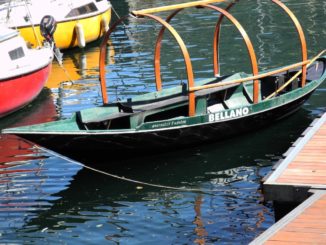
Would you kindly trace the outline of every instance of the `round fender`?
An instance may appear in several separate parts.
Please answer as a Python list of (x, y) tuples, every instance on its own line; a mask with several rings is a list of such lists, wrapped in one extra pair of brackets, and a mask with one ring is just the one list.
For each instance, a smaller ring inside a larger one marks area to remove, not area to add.
[(109, 27), (109, 24), (107, 18), (103, 16), (101, 22), (101, 30), (102, 34), (104, 34), (108, 31)]
[(85, 41), (85, 37), (83, 28), (82, 24), (78, 23), (75, 26), (75, 31), (76, 33), (78, 46), (81, 48), (84, 48), (86, 45)]

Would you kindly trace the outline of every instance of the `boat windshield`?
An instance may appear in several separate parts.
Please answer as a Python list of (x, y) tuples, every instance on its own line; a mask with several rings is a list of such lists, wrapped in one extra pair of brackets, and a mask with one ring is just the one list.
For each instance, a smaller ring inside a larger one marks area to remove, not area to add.
[(98, 9), (94, 3), (95, 2), (91, 2), (91, 3), (75, 8), (70, 11), (66, 17), (67, 18), (75, 17), (78, 16), (93, 13), (98, 11)]

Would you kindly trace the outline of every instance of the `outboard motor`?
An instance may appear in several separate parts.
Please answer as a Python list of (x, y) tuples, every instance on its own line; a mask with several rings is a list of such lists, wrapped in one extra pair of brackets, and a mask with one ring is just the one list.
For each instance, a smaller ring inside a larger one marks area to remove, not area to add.
[(57, 24), (53, 16), (47, 15), (43, 17), (40, 23), (40, 30), (42, 35), (45, 39), (47, 41), (52, 44), (53, 42), (54, 44), (54, 40), (53, 36), (57, 26)]
[(40, 29), (41, 33), (45, 40), (47, 42), (51, 45), (53, 45), (53, 48), (54, 54), (56, 58), (60, 65), (62, 65), (62, 56), (63, 56), (59, 49), (56, 46), (54, 39), (54, 35), (57, 25), (57, 24), (53, 16), (49, 15), (45, 15), (42, 19), (40, 23)]

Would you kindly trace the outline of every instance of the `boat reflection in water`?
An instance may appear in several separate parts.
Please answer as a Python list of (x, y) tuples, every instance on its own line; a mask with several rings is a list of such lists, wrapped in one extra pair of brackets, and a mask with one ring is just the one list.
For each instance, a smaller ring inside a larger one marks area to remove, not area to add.
[[(11, 115), (0, 121), (0, 129), (8, 126), (19, 126), (28, 125), (31, 123), (47, 122), (55, 120), (57, 118), (57, 114), (56, 110), (51, 93), (51, 91), (47, 89), (43, 89), (43, 90), (36, 100), (29, 105), (25, 108), (21, 110), (16, 113)], [(0, 135), (0, 164), (8, 165), (9, 162), (19, 162), (37, 158), (32, 156), (32, 152), (31, 148), (33, 145), (24, 141), (20, 138), (15, 136), (4, 135)], [(3, 169), (7, 166), (2, 166)]]
[[(215, 244), (219, 241), (229, 241), (235, 245), (237, 237), (231, 235), (235, 233), (242, 233), (247, 241), (266, 228), (271, 223), (272, 215), (262, 203), (256, 203), (260, 196), (257, 182), (277, 157), (271, 154), (267, 157), (266, 147), (273, 142), (280, 142), (271, 152), (282, 152), (288, 147), (289, 135), (277, 134), (279, 127), (271, 127), (257, 133), (253, 133), (249, 142), (246, 136), (240, 136), (236, 142), (232, 140), (160, 155), (124, 160), (103, 159), (107, 164), (100, 164), (95, 167), (118, 176), (161, 185), (199, 189), (204, 192), (184, 191), (179, 191), (163, 188), (156, 188), (139, 183), (137, 184), (99, 174), (85, 168), (79, 171), (75, 176), (69, 187), (57, 193), (61, 198), (51, 202), (52, 206), (27, 222), (25, 227), (29, 227), (30, 236), (37, 236), (42, 238), (55, 239), (56, 235), (77, 237), (81, 241), (87, 242), (96, 237), (101, 241), (107, 240), (123, 244), (142, 243), (150, 244), (162, 238), (169, 244), (210, 242)], [(291, 134), (298, 135), (302, 128), (293, 126), (290, 122), (284, 121), (279, 123)], [(302, 111), (295, 115), (293, 120), (305, 118), (305, 123), (310, 124), (306, 112)], [(154, 235), (135, 236), (134, 234), (148, 234), (148, 230), (155, 231)], [(171, 229), (178, 235), (170, 237)], [(46, 227), (47, 233), (37, 233)], [(246, 218), (249, 212), (251, 219)], [(251, 164), (257, 162), (257, 167)], [(261, 137), (262, 132), (265, 137)]]
[[(93, 43), (95, 44), (91, 44), (86, 48), (82, 50), (68, 50), (64, 52), (63, 59), (63, 65), (61, 66), (55, 61), (52, 66), (52, 71), (50, 76), (45, 86), (51, 89), (56, 89), (63, 85), (65, 88), (72, 89), (77, 89), (84, 86), (82, 84), (89, 86), (98, 86), (97, 78), (99, 72), (98, 68), (99, 56), (99, 51), (98, 42)], [(110, 42), (107, 52), (107, 59), (110, 64), (114, 64), (114, 49)], [(85, 80), (93, 80), (92, 84), (88, 83), (85, 83)], [(73, 84), (69, 83), (69, 79), (74, 82)]]
[[(34, 144), (13, 135), (4, 135), (0, 134), (0, 231), (2, 242), (18, 242), (20, 241), (15, 234), (17, 229), (23, 229), (29, 221), (37, 217), (43, 212), (51, 207), (54, 201), (60, 198), (59, 192), (67, 188), (77, 172), (82, 168), (78, 165), (74, 165), (66, 161), (51, 155), (38, 148), (36, 148)], [(36, 100), (21, 110), (5, 118), (0, 121), (0, 128), (20, 126), (57, 120), (61, 115), (60, 102), (69, 100), (68, 95), (79, 95), (83, 93), (85, 89), (99, 84), (91, 82), (92, 78), (98, 75), (97, 66), (99, 55), (98, 45), (95, 44), (96, 48), (91, 46), (83, 50), (77, 50), (65, 51), (62, 69), (56, 61), (53, 62), (52, 71), (44, 89)], [(113, 58), (114, 50), (111, 48), (108, 52), (108, 59), (110, 59), (110, 64), (114, 62)], [(67, 82), (70, 78), (74, 83)], [(66, 91), (60, 94), (59, 90)], [(38, 227), (41, 231), (43, 228)]]
[[(75, 174), (79, 170), (79, 166), (69, 165), (64, 161), (55, 158), (34, 147), (34, 145), (16, 136), (0, 135), (0, 226), (1, 242), (15, 242), (20, 241), (15, 234), (15, 230), (24, 226), (28, 220), (38, 216), (38, 213), (47, 209), (52, 205), (50, 202), (58, 198), (54, 194), (67, 187)], [(0, 121), (0, 128), (15, 125), (27, 125), (31, 123), (36, 123), (52, 121), (57, 118), (57, 112), (50, 89), (43, 89), (40, 95), (30, 104), (23, 109), (5, 118)], [(56, 168), (53, 167), (53, 160), (56, 160)]]
[[(235, 244), (246, 244), (268, 227), (274, 223), (271, 205), (264, 206), (261, 202), (262, 197), (259, 191), (259, 184), (262, 176), (268, 173), (271, 167), (311, 122), (315, 114), (325, 109), (325, 83), (311, 98), (309, 103), (291, 117), (268, 128), (226, 141), (151, 157), (144, 157), (140, 159), (116, 160), (108, 153), (99, 165), (105, 167), (104, 171), (136, 180), (169, 186), (193, 188), (214, 191), (205, 193), (175, 191), (162, 188), (155, 188), (140, 184), (136, 184), (108, 177), (74, 165), (34, 148), (30, 145), (22, 142), (12, 146), (16, 153), (1, 147), (1, 152), (5, 152), (7, 165), (14, 164), (16, 159), (22, 163), (18, 169), (42, 169), (30, 173), (2, 174), (0, 180), (5, 180), (6, 176), (13, 176), (6, 184), (1, 183), (0, 206), (0, 243), (49, 244), (67, 243), (78, 244), (153, 244), (159, 241), (163, 244), (218, 244), (222, 243)], [(76, 57), (70, 61), (73, 71), (68, 69), (68, 63), (64, 65), (75, 82), (71, 87), (69, 83), (61, 85), (63, 93), (58, 93), (58, 85), (51, 88), (56, 103), (57, 96), (61, 95), (62, 108), (57, 107), (57, 112), (65, 116), (81, 107), (88, 107), (96, 103), (94, 90), (95, 86), (87, 88), (92, 79), (80, 70), (82, 51), (76, 54), (65, 52), (64, 58)], [(271, 21), (271, 14), (266, 14), (265, 21), (270, 22), (271, 36), (279, 31), (292, 34), (292, 30)], [(319, 16), (310, 14), (311, 8), (302, 8), (306, 2), (290, 0), (303, 18)], [(129, 63), (124, 59), (125, 64), (122, 77), (126, 78), (139, 67), (149, 67), (141, 63), (134, 69), (134, 59)], [(250, 23), (248, 13), (253, 7), (243, 1), (243, 6), (237, 13)], [(269, 64), (291, 62), (291, 58), (296, 58), (297, 53), (283, 52), (290, 57), (283, 59), (274, 57)], [(190, 16), (185, 19), (190, 26), (206, 17), (201, 15), (196, 18)], [(160, 0), (150, 1), (130, 0), (130, 3), (139, 2), (145, 7), (153, 2), (164, 4)], [(86, 48), (87, 71), (92, 72), (88, 58), (93, 47)], [(265, 46), (266, 57), (271, 57), (273, 49)], [(62, 76), (57, 82), (69, 80), (58, 66)], [(234, 60), (234, 66), (244, 67), (242, 61)], [(135, 82), (130, 86), (128, 96), (133, 95)], [(191, 38), (202, 38), (205, 29)], [(138, 31), (140, 39), (138, 43), (144, 43), (144, 35)], [(316, 35), (319, 43), (323, 43), (323, 35)], [(322, 15), (320, 1), (314, 1)], [(311, 33), (318, 33), (320, 26), (313, 28)], [(312, 26), (310, 19), (303, 19), (308, 26)], [(229, 47), (230, 52), (238, 52), (237, 48)], [(25, 208), (27, 212), (15, 211), (20, 208)], [(313, 47), (312, 53), (316, 53), (318, 45)], [(0, 128), (6, 128), (13, 125), (8, 123)], [(139, 83), (138, 88), (144, 88), (144, 83)], [(292, 39), (287, 39), (288, 44), (292, 44)], [(23, 207), (20, 203), (30, 203)], [(128, 1), (115, 1), (121, 4)], [(264, 2), (267, 9), (273, 10)], [(27, 157), (40, 157), (27, 160)], [(319, 23), (324, 23), (321, 16)], [(199, 64), (204, 62), (198, 58)], [(76, 79), (72, 76), (76, 71)], [(86, 80), (78, 80), (78, 76)], [(224, 32), (228, 26), (223, 26)], [(117, 44), (115, 48), (119, 54)], [(198, 55), (198, 50), (193, 53)], [(18, 114), (24, 113), (25, 109)]]

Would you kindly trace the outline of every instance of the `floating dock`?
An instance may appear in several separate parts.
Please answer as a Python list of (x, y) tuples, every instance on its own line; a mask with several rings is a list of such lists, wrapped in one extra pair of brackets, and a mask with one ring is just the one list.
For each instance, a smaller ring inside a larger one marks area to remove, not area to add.
[(319, 118), (315, 119), (311, 125), (307, 128), (303, 134), (284, 155), (284, 159), (280, 161), (273, 167), (272, 172), (263, 180), (263, 191), (265, 200), (280, 204), (302, 203), (290, 212), (252, 242), (251, 244), (287, 244), (291, 243), (296, 244), (326, 244), (326, 112)]
[(303, 134), (284, 155), (285, 158), (276, 165), (270, 175), (266, 177), (263, 185), (263, 189), (265, 200), (269, 201), (301, 203), (311, 195), (310, 190), (326, 190), (326, 112), (319, 118), (315, 119), (311, 125), (307, 128)]
[(313, 195), (271, 227), (254, 240), (250, 245), (258, 245), (265, 244), (263, 245), (300, 244), (326, 244), (326, 191), (317, 190)]

